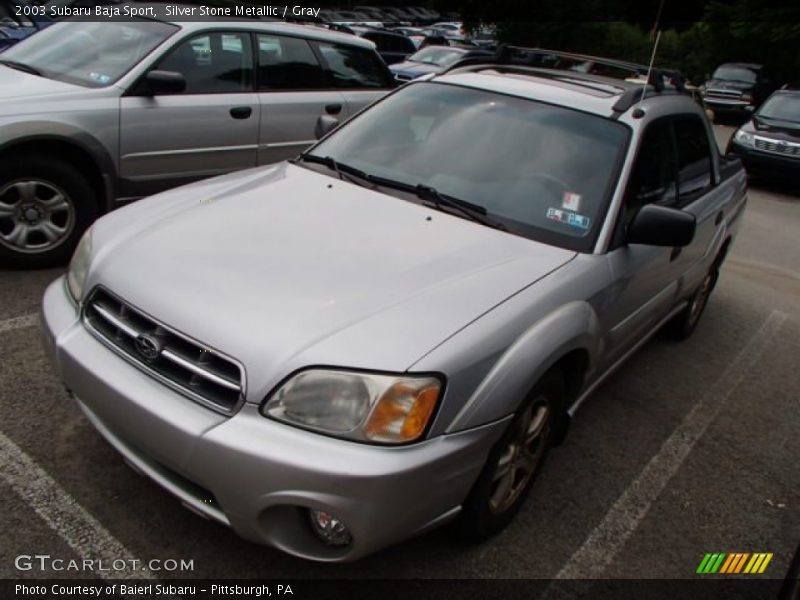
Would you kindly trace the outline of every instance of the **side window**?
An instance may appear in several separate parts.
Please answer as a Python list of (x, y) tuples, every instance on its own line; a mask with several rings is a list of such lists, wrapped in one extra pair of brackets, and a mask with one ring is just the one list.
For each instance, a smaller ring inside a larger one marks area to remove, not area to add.
[(200, 35), (183, 42), (156, 65), (158, 70), (173, 71), (183, 74), (186, 80), (186, 89), (183, 94), (203, 94), (244, 92), (252, 89), (253, 64), (250, 35), (246, 33), (212, 33)]
[(331, 87), (327, 77), (308, 43), (303, 39), (265, 34), (258, 34), (259, 75), (259, 90), (289, 90), (322, 89)]
[(653, 122), (645, 131), (627, 187), (624, 204), (624, 225), (628, 225), (635, 214), (642, 205), (653, 203), (672, 207), (676, 201), (676, 164), (670, 122), (666, 120)]
[(384, 88), (391, 87), (392, 83), (380, 58), (372, 51), (356, 47), (323, 43), (319, 43), (318, 47), (324, 59), (337, 87), (350, 89), (373, 88)]
[(682, 117), (674, 120), (674, 127), (678, 157), (678, 206), (682, 207), (690, 203), (706, 192), (712, 186), (712, 164), (707, 131), (701, 120), (696, 117)]

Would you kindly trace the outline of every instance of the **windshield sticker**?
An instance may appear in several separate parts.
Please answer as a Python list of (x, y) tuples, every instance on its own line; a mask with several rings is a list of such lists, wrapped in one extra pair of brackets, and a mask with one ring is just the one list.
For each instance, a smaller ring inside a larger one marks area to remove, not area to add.
[(93, 72), (89, 72), (89, 77), (93, 80), (103, 84), (107, 83), (111, 81), (111, 77), (107, 75)]
[(547, 211), (546, 217), (551, 220), (557, 221), (566, 225), (583, 230), (588, 230), (591, 222), (590, 218), (579, 214), (571, 213), (561, 209), (550, 207)]
[(590, 218), (582, 215), (571, 213), (568, 219), (568, 224), (574, 227), (584, 230), (588, 230), (590, 223)]
[(562, 204), (562, 208), (572, 211), (576, 212), (580, 212), (581, 196), (582, 195), (567, 191), (563, 195)]
[(548, 219), (558, 221), (562, 223), (567, 224), (568, 223), (569, 213), (566, 212), (560, 209), (550, 207), (547, 211), (547, 215), (546, 215)]

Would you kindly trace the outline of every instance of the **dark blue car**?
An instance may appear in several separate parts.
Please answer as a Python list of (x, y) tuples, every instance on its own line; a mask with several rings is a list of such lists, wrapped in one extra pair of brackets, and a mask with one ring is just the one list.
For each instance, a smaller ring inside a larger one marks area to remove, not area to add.
[(27, 8), (36, 7), (27, 0), (0, 0), (0, 52), (30, 35), (51, 24), (52, 20), (48, 16), (29, 14), (16, 14)]

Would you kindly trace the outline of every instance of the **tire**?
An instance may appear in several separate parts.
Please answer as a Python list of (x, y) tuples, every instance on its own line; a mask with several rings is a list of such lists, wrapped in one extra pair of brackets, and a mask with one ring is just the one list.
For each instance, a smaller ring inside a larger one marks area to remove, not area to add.
[(70, 164), (57, 158), (29, 155), (5, 161), (0, 166), (0, 268), (31, 269), (59, 266), (68, 262), (80, 237), (98, 215), (98, 204), (96, 195), (88, 181)]
[(697, 289), (690, 298), (688, 305), (665, 325), (664, 331), (669, 338), (678, 341), (682, 341), (689, 338), (695, 330), (706, 307), (711, 294), (719, 277), (719, 263), (715, 262)]
[[(456, 532), (461, 539), (473, 542), (485, 540), (497, 534), (509, 524), (524, 502), (566, 417), (564, 406), (565, 392), (564, 380), (560, 372), (552, 371), (544, 376), (527, 397), (515, 414), (503, 436), (492, 448), (482, 471), (462, 506), (461, 514), (455, 524)], [(530, 453), (523, 452), (521, 442), (530, 435), (532, 428), (540, 430), (538, 442)], [(513, 469), (523, 463), (526, 473), (500, 475)], [(542, 426), (535, 426), (541, 415), (542, 406), (547, 407)], [(508, 493), (503, 492), (504, 487), (508, 487)], [(502, 463), (510, 465), (504, 469)]]

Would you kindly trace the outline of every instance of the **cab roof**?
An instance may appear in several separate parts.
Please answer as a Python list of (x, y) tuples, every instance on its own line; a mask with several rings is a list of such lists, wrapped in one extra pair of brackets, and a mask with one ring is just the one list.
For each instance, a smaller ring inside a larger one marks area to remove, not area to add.
[[(482, 64), (477, 66), (468, 66), (451, 70), (431, 79), (434, 81), (502, 93), (569, 107), (606, 117), (615, 118), (627, 111), (639, 97), (644, 86), (644, 82), (633, 82), (596, 75), (591, 75), (573, 71), (520, 66)], [(654, 102), (666, 101), (684, 103), (694, 107), (696, 103), (687, 95), (679, 92), (673, 88), (667, 88), (659, 92), (648, 85), (642, 107)]]

